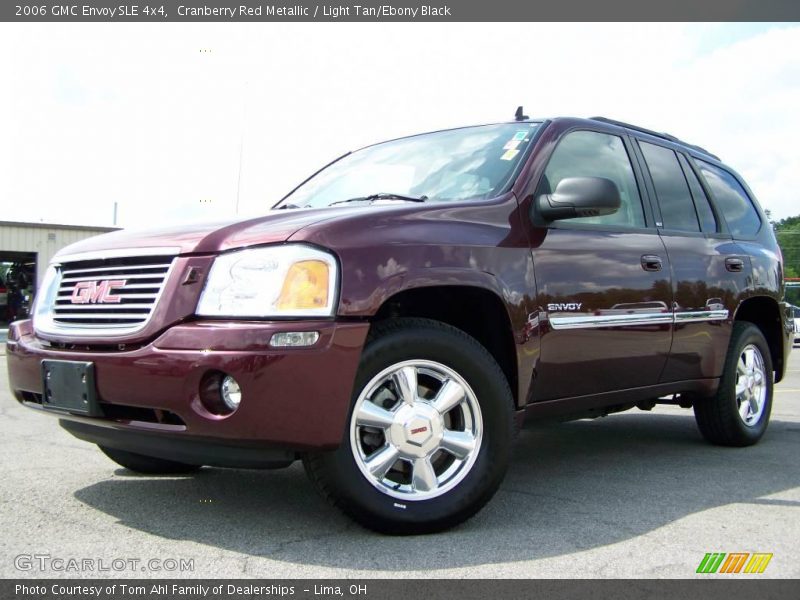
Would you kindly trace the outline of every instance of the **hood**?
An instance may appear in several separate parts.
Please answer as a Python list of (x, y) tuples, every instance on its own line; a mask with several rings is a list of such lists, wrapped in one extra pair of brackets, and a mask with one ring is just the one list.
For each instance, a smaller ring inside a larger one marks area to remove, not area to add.
[(56, 256), (56, 260), (60, 257), (82, 253), (110, 251), (135, 248), (170, 248), (180, 254), (208, 254), (256, 244), (281, 243), (287, 240), (295, 233), (310, 224), (361, 210), (323, 208), (310, 210), (272, 210), (263, 216), (246, 220), (232, 220), (154, 228), (122, 230), (89, 238), (65, 247)]

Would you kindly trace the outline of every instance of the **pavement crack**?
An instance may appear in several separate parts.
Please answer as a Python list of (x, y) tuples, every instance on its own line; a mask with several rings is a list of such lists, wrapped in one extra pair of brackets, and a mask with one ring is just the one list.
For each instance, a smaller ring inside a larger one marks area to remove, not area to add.
[(341, 536), (345, 529), (327, 533), (322, 533), (299, 537), (278, 542), (274, 546), (270, 554), (257, 554), (256, 556), (266, 558), (270, 558), (271, 555), (279, 554), (283, 552), (290, 546), (306, 542), (317, 542), (332, 537)]

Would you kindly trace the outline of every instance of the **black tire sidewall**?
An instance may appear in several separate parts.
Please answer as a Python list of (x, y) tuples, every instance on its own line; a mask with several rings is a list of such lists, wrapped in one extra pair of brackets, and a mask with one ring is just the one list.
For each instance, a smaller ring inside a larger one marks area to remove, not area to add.
[[(508, 463), (513, 433), (513, 406), (509, 389), (502, 372), (488, 353), (476, 342), (464, 334), (460, 336), (443, 328), (429, 328), (418, 326), (393, 331), (372, 341), (365, 349), (355, 382), (351, 408), (343, 441), (339, 449), (322, 457), (329, 479), (328, 484), (343, 509), (366, 525), (387, 532), (410, 533), (447, 527), (466, 518), (478, 510), (493, 494), (502, 479)], [(480, 405), (483, 424), (483, 435), (478, 457), (466, 477), (453, 489), (440, 496), (426, 500), (410, 501), (391, 496), (379, 490), (368, 481), (356, 464), (350, 441), (350, 424), (355, 402), (363, 389), (372, 378), (386, 368), (407, 360), (430, 360), (446, 365), (463, 377), (474, 391)]]
[[(764, 336), (756, 326), (748, 324), (737, 331), (736, 336), (733, 340), (732, 352), (728, 358), (718, 397), (719, 403), (724, 405), (724, 412), (730, 415), (730, 425), (735, 431), (736, 436), (749, 443), (755, 443), (763, 436), (767, 428), (771, 412), (773, 395), (773, 370), (770, 351)], [(756, 425), (748, 426), (743, 422), (739, 414), (735, 392), (738, 361), (746, 345), (752, 345), (758, 348), (764, 364), (765, 378), (767, 389), (764, 408)]]

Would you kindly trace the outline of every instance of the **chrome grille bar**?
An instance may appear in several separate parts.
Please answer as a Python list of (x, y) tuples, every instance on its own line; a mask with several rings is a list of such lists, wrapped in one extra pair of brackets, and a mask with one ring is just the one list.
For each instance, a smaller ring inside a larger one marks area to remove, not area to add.
[[(129, 280), (132, 279), (149, 279), (156, 280), (163, 279), (163, 275), (166, 271), (166, 267), (163, 273), (143, 274), (139, 274), (123, 272), (109, 273), (98, 273), (91, 275), (75, 277), (66, 277), (61, 280), (62, 284), (65, 283), (83, 281), (92, 281), (100, 279), (111, 279), (109, 278), (119, 279), (124, 278)], [(72, 273), (66, 273), (70, 275)]]
[(152, 303), (101, 304), (101, 305), (86, 304), (82, 305), (72, 304), (67, 302), (65, 303), (57, 304), (56, 309), (60, 312), (68, 312), (74, 310), (115, 311), (137, 309), (145, 309), (149, 311), (152, 307)]
[[(99, 272), (108, 273), (112, 271), (123, 271), (130, 270), (131, 266), (117, 266), (115, 267), (105, 267), (93, 268), (71, 269), (70, 273), (90, 273)], [(164, 269), (166, 265), (160, 264), (156, 265), (144, 265), (136, 266), (136, 270)]]

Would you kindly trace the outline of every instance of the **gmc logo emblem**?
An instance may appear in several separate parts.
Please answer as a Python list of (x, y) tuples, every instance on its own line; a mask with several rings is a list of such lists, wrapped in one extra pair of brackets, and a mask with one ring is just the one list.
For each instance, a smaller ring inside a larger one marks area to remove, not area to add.
[(428, 428), (424, 426), (423, 427), (419, 427), (411, 430), (410, 433), (413, 435), (427, 431)]
[(112, 294), (114, 290), (122, 288), (126, 284), (126, 280), (105, 280), (101, 281), (83, 281), (76, 283), (72, 291), (71, 300), (71, 304), (121, 303), (121, 296)]

